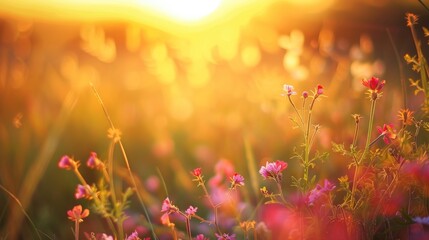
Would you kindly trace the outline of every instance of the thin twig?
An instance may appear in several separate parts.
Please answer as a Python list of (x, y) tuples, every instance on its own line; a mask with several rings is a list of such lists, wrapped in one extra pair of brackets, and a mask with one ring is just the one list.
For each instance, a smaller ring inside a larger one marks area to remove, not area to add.
[[(132, 184), (136, 191), (137, 196), (142, 207), (147, 221), (148, 221), (152, 234), (153, 239), (157, 239), (153, 226), (151, 221), (146, 207), (144, 203), (141, 195), (138, 190), (137, 186), (136, 181), (133, 174), (132, 173), (128, 158), (121, 140), (119, 137), (118, 141), (126, 166), (132, 182)], [(90, 86), (95, 94), (100, 104), (107, 119), (109, 123), (111, 128), (115, 130), (116, 129), (99, 94), (94, 85), (90, 82)]]

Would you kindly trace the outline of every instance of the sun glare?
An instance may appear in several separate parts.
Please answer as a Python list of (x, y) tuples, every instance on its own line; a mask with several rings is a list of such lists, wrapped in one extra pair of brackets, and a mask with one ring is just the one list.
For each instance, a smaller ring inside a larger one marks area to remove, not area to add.
[(138, 0), (141, 5), (149, 7), (156, 11), (174, 18), (184, 21), (194, 21), (199, 20), (209, 15), (215, 11), (219, 6), (222, 0)]

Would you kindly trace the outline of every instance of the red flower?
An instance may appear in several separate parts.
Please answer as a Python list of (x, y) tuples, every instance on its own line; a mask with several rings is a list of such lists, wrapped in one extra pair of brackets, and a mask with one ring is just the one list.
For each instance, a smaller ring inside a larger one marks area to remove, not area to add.
[(381, 92), (381, 91), (384, 86), (386, 81), (384, 80), (380, 81), (379, 78), (373, 77), (369, 80), (365, 79), (362, 80), (362, 84), (366, 87), (371, 91), (376, 93)]
[(316, 90), (317, 95), (322, 95), (324, 91), (324, 89), (322, 85), (318, 85), (317, 88), (317, 92)]
[(72, 221), (76, 221), (80, 222), (84, 221), (81, 219), (88, 217), (89, 215), (89, 211), (90, 210), (86, 209), (82, 211), (82, 206), (80, 205), (76, 205), (78, 206), (74, 206), (72, 210), (68, 210), (67, 212), (68, 218)]
[(198, 178), (200, 178), (202, 176), (202, 172), (201, 168), (195, 168), (191, 173), (192, 175)]
[(385, 124), (384, 123), (383, 128), (379, 127), (377, 127), (378, 132), (382, 135), (383, 135), (383, 139), (386, 144), (390, 144), (392, 139), (393, 141), (396, 137), (396, 132), (393, 128), (393, 125), (391, 124)]

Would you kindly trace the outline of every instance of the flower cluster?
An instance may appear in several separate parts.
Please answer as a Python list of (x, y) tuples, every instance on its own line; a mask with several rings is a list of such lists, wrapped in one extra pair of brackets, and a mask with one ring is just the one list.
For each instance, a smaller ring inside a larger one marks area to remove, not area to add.
[(259, 171), (259, 172), (264, 179), (272, 179), (277, 182), (280, 182), (282, 178), (282, 171), (286, 169), (288, 165), (287, 163), (283, 161), (278, 160), (275, 162), (266, 162), (266, 165), (261, 167)]

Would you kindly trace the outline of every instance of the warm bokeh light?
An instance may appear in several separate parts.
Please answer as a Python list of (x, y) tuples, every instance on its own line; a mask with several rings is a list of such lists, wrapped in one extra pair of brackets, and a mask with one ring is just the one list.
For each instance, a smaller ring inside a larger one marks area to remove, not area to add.
[[(400, 88), (418, 75), (403, 60), (403, 54), (416, 55), (413, 39), (405, 23), (403, 11), (424, 10), (417, 1), (360, 0), (0, 0), (0, 239), (33, 239), (36, 231), (50, 239), (71, 239), (73, 234), (66, 212), (78, 203), (88, 209), (94, 197), (107, 198), (108, 212), (97, 213), (97, 208), (91, 208), (91, 215), (82, 223), (80, 239), (100, 239), (98, 233), (117, 234), (121, 240), (138, 230), (142, 239), (150, 235), (137, 193), (141, 193), (160, 239), (172, 239), (173, 232), (160, 222), (163, 201), (167, 195), (183, 210), (190, 205), (199, 208), (198, 216), (211, 221), (192, 219), (191, 236), (186, 237), (184, 219), (191, 220), (191, 216), (170, 216), (180, 239), (193, 239), (200, 233), (214, 240), (218, 231), (237, 235), (235, 239), (317, 239), (316, 235), (298, 236), (298, 232), (336, 232), (338, 226), (393, 226), (395, 221), (374, 225), (361, 224), (350, 207), (340, 204), (352, 181), (351, 166), (360, 163), (354, 154), (363, 153), (365, 140), (376, 137), (376, 126), (392, 123), (400, 130), (396, 115), (408, 98), (408, 120), (422, 117), (417, 110), (422, 95), (404, 91)], [(396, 172), (399, 153), (425, 147), (429, 125), (421, 125), (420, 135), (402, 139), (416, 142), (410, 145), (394, 142), (389, 147), (381, 141), (369, 144), (373, 159), (360, 159), (361, 164), (377, 164), (368, 168), (368, 173), (391, 165), (395, 167), (364, 178), (368, 193), (374, 192), (376, 197), (396, 196), (384, 190), (394, 188), (391, 173)], [(375, 111), (371, 111), (362, 80), (376, 76), (387, 81)], [(258, 173), (258, 168), (278, 159), (290, 166), (273, 179)], [(80, 163), (81, 177), (73, 170), (58, 169), (57, 162), (65, 154)], [(95, 191), (92, 199), (75, 199), (77, 188), (80, 197), (85, 189), (76, 185), (83, 177)], [(193, 182), (190, 172), (197, 167), (203, 169), (204, 182), (208, 184), (207, 193)], [(420, 14), (419, 24), (415, 26), (423, 47), (427, 51), (427, 40), (421, 27), (428, 27), (427, 14)], [(402, 199), (389, 199), (388, 205), (379, 208), (394, 218)], [(90, 169), (86, 160), (96, 152), (106, 168)], [(343, 154), (332, 151), (332, 142), (343, 144), (351, 153)], [(268, 206), (268, 198), (278, 199), (293, 206)], [(2, 185), (20, 200), (23, 210), (1, 189)], [(307, 181), (294, 180), (314, 163)], [(356, 118), (351, 119), (351, 114), (360, 114), (363, 118), (355, 139)], [(293, 85), (297, 95), (286, 96), (283, 85)], [(410, 175), (418, 184), (429, 181), (426, 175)], [(23, 214), (24, 208), (36, 226), (35, 232)], [(117, 202), (130, 203), (128, 210), (109, 208), (122, 205)], [(124, 199), (126, 186), (134, 190), (130, 199)], [(374, 119), (374, 132), (367, 131), (369, 119)], [(214, 196), (214, 205), (207, 201), (208, 193)], [(266, 186), (271, 193), (260, 192), (260, 186)], [(407, 131), (414, 134), (414, 126), (407, 124)], [(303, 198), (307, 194), (314, 197), (311, 203)], [(339, 192), (341, 178), (346, 191)], [(118, 213), (127, 217), (126, 221), (119, 220)], [(326, 183), (326, 179), (336, 186), (335, 190)], [(335, 239), (351, 239), (340, 234)], [(113, 229), (105, 219), (112, 219)], [(375, 179), (388, 176), (385, 182)], [(376, 151), (385, 146), (390, 150)], [(216, 222), (222, 223), (216, 231)], [(133, 174), (137, 182), (130, 181)], [(392, 50), (395, 45), (399, 54)]]
[(149, 7), (159, 12), (170, 16), (179, 20), (190, 21), (195, 21), (200, 19), (210, 14), (218, 8), (222, 0), (160, 0), (137, 0), (144, 7)]

